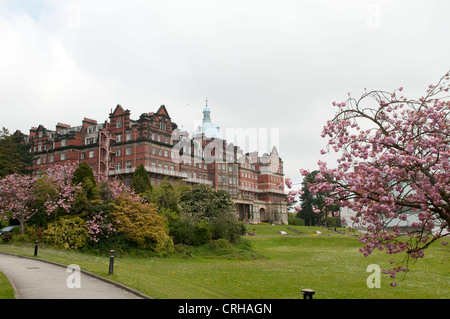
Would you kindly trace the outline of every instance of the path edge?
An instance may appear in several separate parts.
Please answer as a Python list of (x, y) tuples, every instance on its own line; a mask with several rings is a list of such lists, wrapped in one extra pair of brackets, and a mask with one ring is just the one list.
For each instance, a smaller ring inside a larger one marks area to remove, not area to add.
[[(155, 299), (139, 291), (129, 287), (125, 285), (110, 279), (92, 273), (82, 269), (79, 269), (82, 273), (92, 277), (103, 281), (125, 290), (140, 297), (144, 299)], [(0, 254), (8, 255), (16, 257), (28, 259), (32, 260), (36, 260), (44, 262), (58, 266), (66, 268), (69, 266), (62, 264), (56, 262), (35, 257), (31, 257), (25, 256), (4, 252), (0, 252)], [(16, 299), (18, 299), (17, 291), (15, 285), (8, 276), (6, 273), (5, 275), (11, 283), (14, 289), (14, 294)]]
[(13, 289), (14, 293), (14, 299), (20, 299), (19, 296), (18, 290), (14, 282), (7, 273), (6, 273), (2, 271), (0, 271), (7, 279), (8, 280), (10, 284)]

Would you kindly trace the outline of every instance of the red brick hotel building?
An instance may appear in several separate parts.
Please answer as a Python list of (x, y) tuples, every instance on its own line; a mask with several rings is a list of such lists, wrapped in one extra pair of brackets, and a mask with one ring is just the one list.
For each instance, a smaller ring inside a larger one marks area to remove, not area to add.
[(160, 184), (164, 181), (183, 181), (189, 184), (205, 184), (215, 188), (229, 191), (235, 204), (237, 217), (247, 223), (269, 222), (276, 224), (287, 224), (287, 216), (286, 197), (283, 190), (277, 187), (284, 182), (283, 163), (274, 146), (270, 153), (259, 156), (257, 152), (244, 154), (240, 148), (226, 141), (211, 120), (209, 106), (203, 108), (203, 121), (192, 135), (173, 122), (164, 104), (155, 112), (141, 114), (138, 120), (130, 119), (130, 112), (117, 105), (109, 115), (109, 120), (102, 123), (85, 117), (80, 126), (73, 127), (66, 124), (58, 123), (55, 130), (50, 130), (41, 125), (30, 129), (30, 133), (26, 138), (32, 146), (31, 150), (35, 156), (32, 168), (35, 174), (39, 174), (40, 170), (49, 165), (83, 161), (90, 165), (96, 176), (109, 176), (118, 177), (128, 184), (136, 167), (143, 164), (153, 184)]

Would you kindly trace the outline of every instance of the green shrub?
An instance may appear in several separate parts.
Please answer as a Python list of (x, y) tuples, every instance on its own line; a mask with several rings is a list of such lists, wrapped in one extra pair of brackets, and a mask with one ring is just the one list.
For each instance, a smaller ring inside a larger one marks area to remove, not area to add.
[(288, 215), (288, 223), (289, 225), (300, 226), (305, 226), (305, 220), (297, 217), (296, 214), (290, 213)]
[(170, 236), (172, 236), (175, 243), (178, 244), (198, 246), (205, 244), (211, 241), (212, 237), (210, 226), (205, 222), (200, 222), (195, 224), (191, 219), (187, 218), (179, 218), (172, 221), (169, 226), (170, 232)]
[(222, 238), (226, 239), (230, 242), (236, 244), (240, 242), (241, 236), (246, 233), (246, 227), (244, 223), (240, 221), (233, 219), (225, 217), (219, 217), (211, 220), (210, 224), (212, 235), (212, 239), (214, 240)]
[(194, 254), (194, 250), (193, 246), (182, 244), (176, 244), (178, 245), (174, 245), (174, 252), (179, 256), (189, 258), (193, 257)]
[(195, 246), (199, 246), (207, 243), (211, 241), (212, 237), (209, 225), (203, 222), (196, 225), (194, 231), (193, 245)]
[(328, 217), (327, 220), (327, 226), (330, 227), (334, 228), (335, 227), (341, 227), (341, 219), (338, 217)]
[(33, 226), (26, 227), (25, 230), (25, 234), (29, 239), (29, 240), (33, 242), (37, 241), (41, 241), (43, 230), (43, 228), (35, 225), (31, 225)]
[(214, 241), (214, 245), (213, 245), (216, 249), (225, 250), (230, 250), (232, 247), (231, 243), (226, 239), (222, 238), (221, 238)]
[(246, 227), (244, 223), (240, 221), (232, 221), (230, 225), (228, 234), (228, 238), (227, 238), (231, 243), (236, 244), (240, 243), (242, 236), (246, 234)]
[(78, 217), (63, 217), (48, 225), (47, 229), (43, 231), (42, 238), (48, 243), (53, 244), (59, 248), (68, 249), (77, 249), (83, 247), (86, 243), (89, 237), (87, 229), (85, 226), (85, 222), (82, 218)]
[(30, 238), (25, 234), (23, 235), (19, 233), (13, 233), (12, 242), (14, 243), (18, 243), (22, 244), (31, 242)]
[(184, 218), (179, 218), (172, 221), (169, 226), (169, 234), (173, 239), (175, 244), (192, 245), (195, 231), (195, 227), (193, 223), (189, 220)]
[(93, 250), (98, 252), (102, 254), (109, 254), (111, 249), (115, 250), (117, 256), (120, 254), (124, 254), (129, 253), (138, 249), (137, 244), (126, 238), (123, 233), (114, 232), (110, 234), (106, 237), (96, 242), (88, 239), (88, 245), (82, 248), (87, 250), (85, 251)]
[(13, 234), (11, 233), (7, 233), (2, 236), (1, 237), (2, 242), (4, 243), (8, 243), (12, 240), (13, 236)]

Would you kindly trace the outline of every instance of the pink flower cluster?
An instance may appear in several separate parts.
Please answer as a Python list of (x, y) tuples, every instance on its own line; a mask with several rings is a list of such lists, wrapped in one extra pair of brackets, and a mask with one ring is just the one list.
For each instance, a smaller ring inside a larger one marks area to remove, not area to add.
[(78, 185), (72, 185), (72, 178), (78, 164), (67, 164), (65, 165), (54, 165), (47, 168), (45, 174), (42, 178), (46, 178), (53, 188), (53, 192), (51, 194), (47, 194), (47, 199), (44, 204), (47, 214), (54, 212), (58, 208), (62, 208), (67, 214), (75, 201), (75, 193), (81, 187)]
[[(287, 199), (288, 203), (292, 204), (295, 200), (295, 197), (298, 195), (302, 195), (304, 191), (300, 190), (293, 190), (292, 187), (293, 186), (292, 182), (290, 178), (286, 178), (285, 180), (285, 184), (289, 190), (287, 197)], [(298, 204), (294, 207), (296, 211), (302, 211), (302, 209), (300, 205)], [(280, 183), (279, 188), (283, 188), (283, 185), (281, 184)]]
[(108, 215), (104, 215), (103, 211), (101, 211), (93, 216), (92, 215), (92, 219), (86, 221), (86, 226), (88, 230), (88, 234), (90, 235), (90, 239), (94, 242), (99, 242), (101, 238), (107, 238), (111, 233), (116, 232), (116, 230), (111, 222), (108, 222)]
[(96, 182), (99, 184), (102, 191), (102, 197), (107, 200), (114, 200), (118, 198), (122, 194), (126, 194), (131, 197), (133, 201), (142, 201), (142, 198), (136, 194), (135, 194), (134, 190), (127, 186), (117, 178), (113, 178), (101, 176), (98, 176)]

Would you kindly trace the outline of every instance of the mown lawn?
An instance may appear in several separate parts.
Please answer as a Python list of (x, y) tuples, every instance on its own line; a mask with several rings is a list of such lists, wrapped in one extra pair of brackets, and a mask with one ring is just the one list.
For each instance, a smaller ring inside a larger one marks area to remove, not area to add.
[[(249, 232), (255, 230), (256, 236), (245, 236), (245, 244), (240, 246), (239, 250), (214, 250), (206, 247), (190, 250), (181, 255), (168, 257), (116, 257), (113, 279), (155, 298), (197, 298), (284, 299), (293, 299), (302, 298), (301, 289), (306, 288), (315, 289), (315, 299), (345, 299), (354, 298), (361, 299), (382, 298), (411, 299), (443, 298), (448, 299), (450, 295), (450, 250), (448, 246), (435, 245), (426, 252), (425, 257), (412, 266), (411, 272), (395, 287), (390, 287), (391, 279), (386, 275), (381, 274), (381, 288), (368, 288), (366, 282), (370, 273), (365, 270), (371, 264), (379, 264), (382, 270), (388, 267), (388, 256), (382, 251), (364, 258), (358, 250), (361, 246), (354, 236), (342, 235), (312, 227), (290, 226), (249, 225)], [(107, 277), (109, 261), (109, 257), (58, 250), (42, 246), (39, 251), (39, 257), (48, 259), (64, 264), (78, 264), (83, 269)], [(32, 247), (0, 245), (0, 251), (22, 254), (31, 256), (33, 252)], [(289, 235), (279, 235), (280, 230), (285, 231)], [(316, 230), (322, 231), (322, 235), (315, 235)]]
[(14, 294), (14, 290), (6, 275), (1, 272), (0, 273), (0, 299), (13, 299), (15, 298)]

